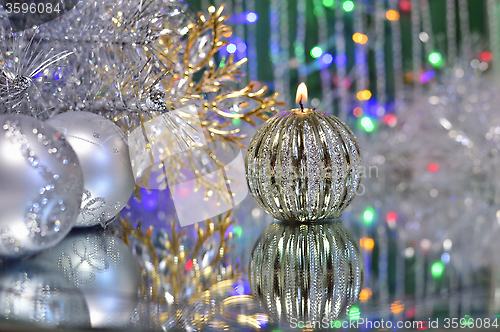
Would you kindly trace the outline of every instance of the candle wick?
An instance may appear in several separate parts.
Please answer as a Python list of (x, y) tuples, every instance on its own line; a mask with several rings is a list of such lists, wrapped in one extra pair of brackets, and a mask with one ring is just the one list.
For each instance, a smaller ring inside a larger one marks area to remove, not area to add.
[(304, 111), (303, 103), (302, 100), (302, 96), (299, 101), (299, 105), (300, 105), (302, 111)]

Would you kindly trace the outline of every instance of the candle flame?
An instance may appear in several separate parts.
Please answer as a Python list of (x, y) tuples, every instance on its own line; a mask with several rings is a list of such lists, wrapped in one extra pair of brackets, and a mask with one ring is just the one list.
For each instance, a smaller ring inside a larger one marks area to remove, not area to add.
[(308, 98), (308, 93), (306, 84), (303, 81), (298, 87), (296, 97), (296, 103), (303, 105), (303, 103), (307, 102)]

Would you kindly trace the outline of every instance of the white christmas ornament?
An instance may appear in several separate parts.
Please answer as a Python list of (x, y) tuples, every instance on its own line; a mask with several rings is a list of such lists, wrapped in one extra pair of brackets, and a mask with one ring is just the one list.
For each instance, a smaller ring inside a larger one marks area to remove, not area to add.
[(74, 225), (81, 202), (83, 189), (83, 176), (76, 154), (62, 135), (49, 125), (30, 117), (18, 115), (5, 115), (0, 118), (0, 256), (18, 257), (35, 253), (55, 245), (64, 238)]
[(55, 116), (46, 122), (61, 131), (76, 152), (84, 173), (84, 190), (83, 199), (79, 215), (76, 222), (76, 227), (86, 227), (98, 224), (103, 225), (117, 215), (126, 204), (132, 194), (135, 184), (131, 166), (128, 147), (122, 131), (113, 122), (102, 116), (87, 112), (67, 112)]

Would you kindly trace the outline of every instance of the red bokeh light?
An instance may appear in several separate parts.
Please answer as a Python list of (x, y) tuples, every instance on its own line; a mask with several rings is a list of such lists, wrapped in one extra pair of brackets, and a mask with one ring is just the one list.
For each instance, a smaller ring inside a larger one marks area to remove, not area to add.
[(396, 222), (397, 218), (397, 213), (393, 211), (392, 211), (387, 214), (387, 221), (388, 223), (392, 223)]
[(393, 114), (388, 114), (386, 115), (385, 115), (383, 120), (384, 122), (385, 123), (391, 127), (394, 127), (396, 125), (397, 121), (397, 117)]
[(407, 12), (411, 11), (412, 7), (411, 2), (408, 0), (401, 0), (399, 4), (400, 9)]
[(428, 166), (428, 171), (434, 173), (438, 171), (439, 171), (439, 166), (436, 164), (432, 164)]
[(483, 61), (488, 62), (492, 60), (492, 53), (489, 51), (485, 51), (481, 53), (479, 57), (481, 61)]

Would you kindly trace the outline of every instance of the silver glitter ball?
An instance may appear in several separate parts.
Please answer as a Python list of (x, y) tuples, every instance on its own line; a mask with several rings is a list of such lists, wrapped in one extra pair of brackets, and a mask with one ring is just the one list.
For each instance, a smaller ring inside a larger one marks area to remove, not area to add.
[(0, 319), (6, 319), (27, 322), (47, 328), (65, 327), (70, 328), (90, 328), (90, 315), (84, 295), (81, 291), (71, 288), (68, 282), (55, 271), (41, 267), (33, 266), (29, 260), (20, 264), (10, 265), (3, 267), (0, 273)]
[(59, 245), (36, 256), (34, 262), (38, 265), (52, 268), (64, 277), (69, 283), (71, 287), (81, 291), (84, 295), (90, 314), (90, 320), (92, 328), (116, 328), (125, 327), (129, 322), (138, 303), (141, 280), (140, 268), (129, 247), (118, 238), (101, 229), (74, 229)]
[(294, 109), (277, 114), (262, 125), (250, 142), (246, 158), (246, 170), (247, 182), (251, 193), (261, 208), (278, 220), (302, 222), (339, 218), (353, 199), (360, 184), (362, 168), (362, 160), (358, 144), (351, 130), (336, 117), (314, 109)]
[(117, 215), (127, 203), (132, 194), (135, 185), (135, 181), (132, 171), (128, 147), (122, 131), (113, 122), (102, 116), (88, 112), (66, 112), (53, 117), (46, 122), (61, 131), (76, 152), (84, 173), (84, 194), (79, 216), (76, 222), (76, 227), (86, 227), (98, 224), (103, 225)]
[(279, 222), (271, 225), (262, 233), (252, 252), (249, 268), (249, 278), (252, 294), (274, 320), (290, 324), (295, 319), (299, 321), (332, 322), (345, 316), (358, 298), (364, 281), (364, 262), (358, 244), (338, 221), (327, 221), (329, 222), (300, 224)]
[(49, 125), (30, 117), (18, 115), (5, 115), (0, 117), (0, 252), (0, 256), (17, 257), (33, 254), (53, 246), (65, 237), (75, 224), (82, 198), (83, 186), (82, 170), (75, 152), (62, 135)]

